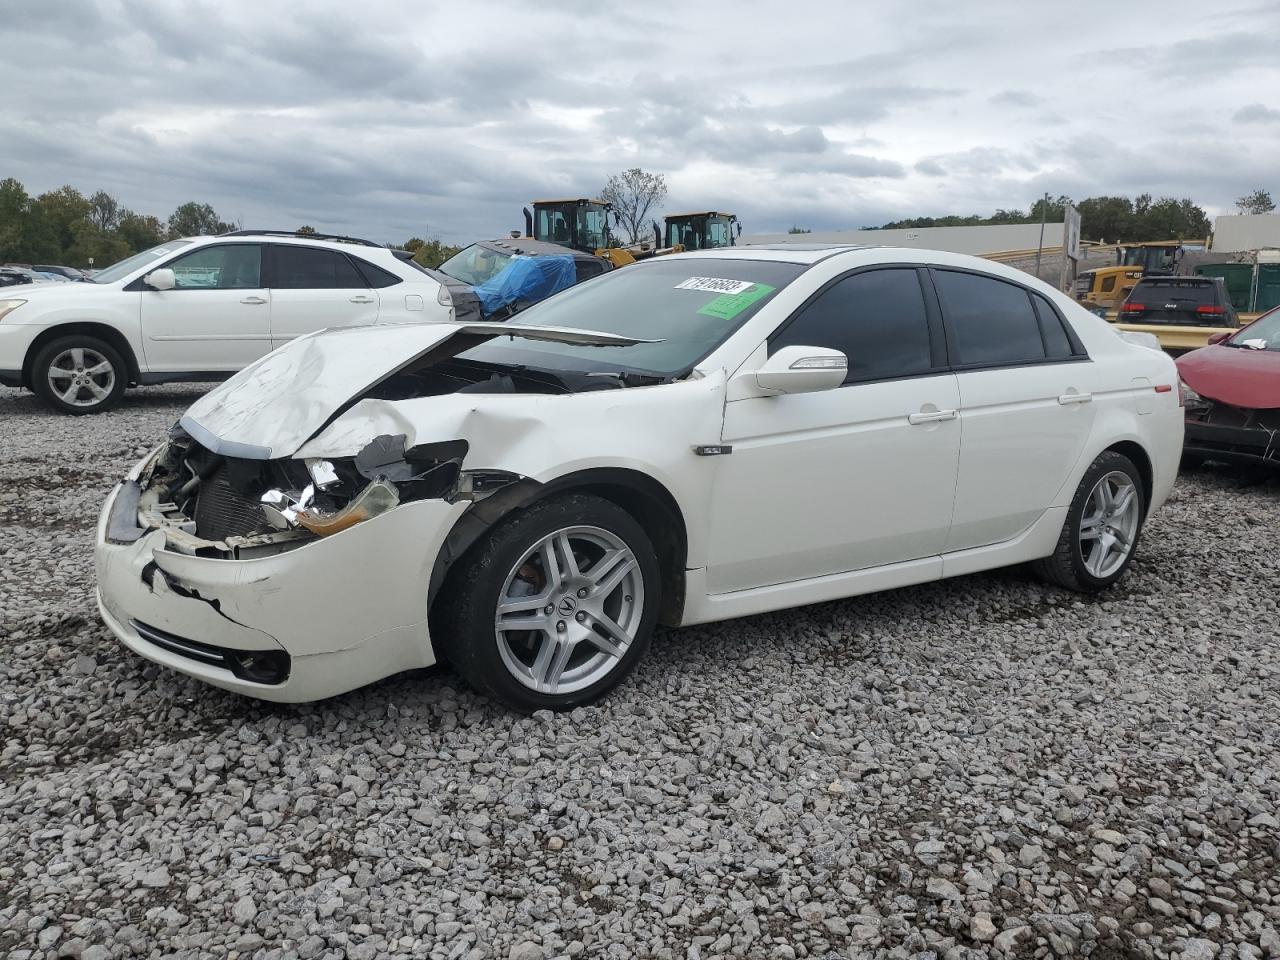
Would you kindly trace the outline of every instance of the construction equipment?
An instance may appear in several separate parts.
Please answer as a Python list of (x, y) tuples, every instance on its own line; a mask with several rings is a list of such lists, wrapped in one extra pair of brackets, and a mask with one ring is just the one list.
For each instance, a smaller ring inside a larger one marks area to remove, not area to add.
[(1143, 276), (1175, 275), (1184, 256), (1189, 249), (1204, 249), (1204, 243), (1173, 240), (1116, 245), (1116, 265), (1083, 271), (1076, 280), (1075, 298), (1091, 307), (1100, 307), (1109, 310), (1117, 308)]
[(741, 236), (742, 226), (735, 214), (712, 211), (666, 215), (663, 229), (654, 221), (655, 244), (659, 247), (681, 247), (684, 251), (735, 246), (736, 236)]
[(591, 254), (606, 260), (615, 268), (657, 255), (680, 251), (643, 242), (623, 246), (615, 244), (610, 227), (618, 224), (618, 218), (609, 202), (597, 199), (578, 198), (572, 199), (534, 201), (532, 213), (527, 207), (523, 209), (527, 236), (536, 240), (552, 243)]

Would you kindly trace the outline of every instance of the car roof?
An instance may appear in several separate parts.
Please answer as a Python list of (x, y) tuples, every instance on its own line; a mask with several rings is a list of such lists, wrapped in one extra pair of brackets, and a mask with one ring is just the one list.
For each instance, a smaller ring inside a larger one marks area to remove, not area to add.
[(809, 265), (839, 253), (873, 249), (870, 245), (840, 244), (799, 243), (792, 244), (765, 243), (713, 248), (695, 251), (689, 251), (678, 255), (686, 257), (767, 260)]
[(254, 234), (203, 235), (175, 238), (190, 242), (211, 243), (271, 243), (307, 246), (330, 250), (336, 249), (356, 255), (370, 255), (380, 252), (386, 254), (391, 254), (391, 247), (347, 241), (309, 237), (304, 235), (264, 233)]
[(570, 255), (576, 259), (593, 260), (598, 259), (592, 254), (583, 252), (562, 245), (525, 237), (476, 241), (474, 245), (481, 246), (507, 254), (544, 255)]

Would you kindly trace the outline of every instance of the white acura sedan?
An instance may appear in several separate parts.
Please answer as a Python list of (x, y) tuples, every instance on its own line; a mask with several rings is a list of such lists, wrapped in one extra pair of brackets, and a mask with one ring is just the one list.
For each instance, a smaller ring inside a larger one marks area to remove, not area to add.
[(1065, 295), (1017, 270), (967, 256), (907, 249), (785, 245), (708, 251), (645, 261), (568, 290), (526, 311), (516, 324), (431, 324), (350, 329), (302, 337), (274, 351), (198, 401), (107, 500), (96, 535), (101, 615), (123, 642), (142, 656), (229, 690), (277, 701), (314, 701), (443, 658), (479, 689), (518, 709), (565, 709), (597, 699), (619, 683), (643, 656), (656, 624), (685, 625), (747, 615), (1031, 561), (1039, 574), (1068, 589), (1094, 591), (1115, 583), (1132, 560), (1145, 519), (1174, 484), (1184, 429), (1177, 375), (1168, 356), (1127, 342)]

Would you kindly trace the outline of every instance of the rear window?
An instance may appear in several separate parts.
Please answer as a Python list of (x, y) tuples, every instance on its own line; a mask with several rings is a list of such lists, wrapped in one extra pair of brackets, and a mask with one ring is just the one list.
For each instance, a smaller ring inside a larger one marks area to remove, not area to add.
[(1212, 305), (1218, 302), (1216, 285), (1209, 282), (1186, 279), (1141, 280), (1131, 293), (1129, 299), (1133, 302), (1162, 306), (1167, 303), (1173, 303), (1180, 306), (1193, 305)]

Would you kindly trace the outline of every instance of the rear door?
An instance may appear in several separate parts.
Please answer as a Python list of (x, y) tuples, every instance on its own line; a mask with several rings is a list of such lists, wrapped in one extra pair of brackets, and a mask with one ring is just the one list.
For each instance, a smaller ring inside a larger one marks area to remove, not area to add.
[(363, 275), (343, 252), (325, 248), (273, 243), (268, 249), (268, 274), (272, 299), (271, 334), (273, 346), (277, 347), (301, 335), (321, 329), (369, 325), (377, 322), (379, 310), (379, 293), (369, 286)]
[(1083, 450), (1094, 419), (1093, 395), (1097, 375), (1083, 348), (1048, 299), (1019, 285), (978, 272), (936, 268), (931, 270), (946, 322), (948, 350), (960, 393), (961, 446), (954, 513), (946, 547), (947, 552), (1001, 542), (1017, 536), (1050, 507)]
[(262, 281), (263, 247), (255, 243), (228, 243), (202, 247), (163, 264), (174, 271), (176, 287), (169, 290), (140, 289), (140, 313), (147, 367), (153, 373), (237, 371), (271, 350), (271, 294)]

